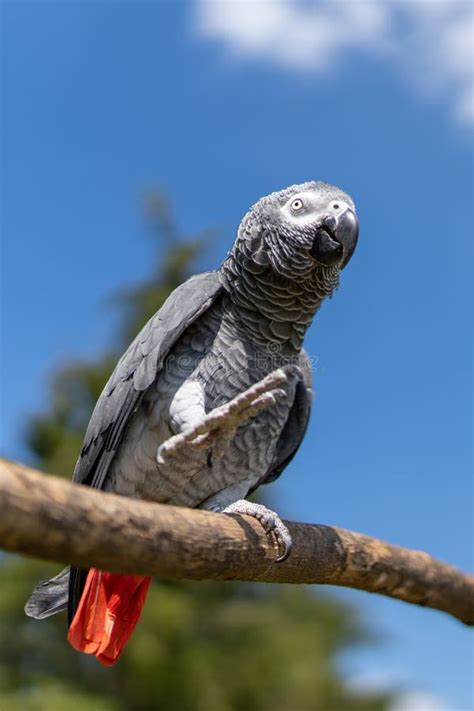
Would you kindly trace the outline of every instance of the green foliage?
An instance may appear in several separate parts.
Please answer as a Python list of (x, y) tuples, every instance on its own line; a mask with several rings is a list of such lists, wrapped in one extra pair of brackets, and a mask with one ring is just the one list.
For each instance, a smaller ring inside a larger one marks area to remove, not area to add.
[(39, 577), (52, 575), (57, 570), (51, 565), (9, 558), (0, 570), (1, 599), (0, 606), (0, 708), (75, 711), (76, 707), (100, 711), (151, 711), (158, 708), (173, 711), (244, 711), (248, 709), (346, 711), (377, 711), (385, 707), (382, 699), (351, 694), (345, 687), (335, 664), (335, 656), (349, 645), (365, 638), (350, 609), (325, 597), (316, 597), (302, 587), (241, 585), (228, 583), (156, 584), (151, 587), (142, 619), (120, 661), (112, 668), (101, 667), (94, 659), (79, 655), (67, 646), (65, 615), (60, 615), (41, 622), (29, 620), (23, 614), (23, 602)]
[[(94, 659), (75, 653), (67, 644), (64, 614), (39, 622), (26, 618), (22, 608), (35, 583), (57, 573), (56, 566), (8, 556), (0, 567), (0, 710), (11, 711), (229, 711), (379, 711), (387, 708), (388, 698), (349, 690), (336, 663), (339, 653), (368, 638), (350, 608), (302, 587), (222, 583), (154, 584), (150, 590), (143, 617), (120, 661), (112, 668), (101, 667)], [(161, 245), (166, 246), (150, 279), (119, 297), (125, 313), (117, 352), (108, 353), (93, 362), (71, 364), (59, 371), (51, 382), (50, 400), (44, 411), (31, 420), (26, 439), (40, 467), (70, 477), (90, 414), (120, 352), (173, 288), (189, 276), (206, 240), (204, 235), (189, 241), (180, 236), (164, 200), (155, 195), (147, 205)]]

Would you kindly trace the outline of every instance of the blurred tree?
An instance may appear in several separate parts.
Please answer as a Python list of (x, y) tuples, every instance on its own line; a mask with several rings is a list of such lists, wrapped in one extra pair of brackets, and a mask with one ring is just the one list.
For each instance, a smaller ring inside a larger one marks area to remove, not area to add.
[[(65, 619), (63, 614), (39, 623), (24, 617), (23, 605), (37, 579), (57, 573), (57, 566), (7, 556), (0, 568), (0, 710), (13, 711), (192, 711), (383, 711), (390, 700), (382, 695), (356, 692), (346, 685), (337, 664), (338, 654), (369, 638), (350, 608), (303, 587), (221, 583), (155, 584), (150, 591), (143, 617), (120, 662), (113, 668), (102, 668), (95, 660), (76, 653), (67, 645)], [(208, 239), (208, 232), (189, 240), (180, 235), (168, 205), (160, 194), (150, 195), (145, 205), (162, 251), (150, 278), (119, 296), (124, 315), (117, 348), (94, 361), (72, 363), (58, 371), (51, 383), (50, 401), (43, 412), (32, 419), (25, 437), (38, 465), (48, 471), (70, 477), (90, 413), (120, 353), (143, 324), (162, 303), (170, 291), (189, 276)]]

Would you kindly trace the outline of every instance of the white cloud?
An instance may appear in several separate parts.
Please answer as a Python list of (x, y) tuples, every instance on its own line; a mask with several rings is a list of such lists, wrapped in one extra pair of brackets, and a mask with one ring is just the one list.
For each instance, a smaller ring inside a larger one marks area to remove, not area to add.
[(390, 707), (390, 711), (449, 711), (449, 709), (443, 701), (437, 697), (423, 692), (409, 692), (401, 695)]
[(402, 680), (406, 675), (392, 672), (388, 673), (384, 671), (373, 671), (369, 672), (361, 673), (349, 678), (348, 683), (349, 687), (353, 693), (369, 694), (391, 693), (395, 695), (395, 699), (390, 706), (390, 711), (454, 711), (442, 698), (426, 692), (414, 690), (401, 692), (396, 691), (405, 685)]
[(453, 115), (465, 122), (474, 123), (474, 90), (473, 86), (474, 62), (474, 6), (470, 0), (318, 0), (311, 2), (296, 0), (195, 0), (196, 28), (201, 37), (220, 41), (238, 57), (263, 60), (294, 71), (319, 73), (327, 71), (357, 53), (397, 64), (421, 93), (445, 99), (450, 105)]

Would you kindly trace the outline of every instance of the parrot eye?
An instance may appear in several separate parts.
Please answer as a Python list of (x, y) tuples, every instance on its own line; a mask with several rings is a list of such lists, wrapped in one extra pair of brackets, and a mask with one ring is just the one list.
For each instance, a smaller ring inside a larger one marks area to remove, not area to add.
[(294, 212), (298, 212), (302, 210), (304, 206), (303, 202), (301, 199), (297, 198), (292, 201), (291, 206), (291, 210)]

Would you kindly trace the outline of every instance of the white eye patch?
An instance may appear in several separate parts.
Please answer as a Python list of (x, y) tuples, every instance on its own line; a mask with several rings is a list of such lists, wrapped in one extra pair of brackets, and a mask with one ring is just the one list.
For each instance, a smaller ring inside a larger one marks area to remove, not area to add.
[(304, 203), (303, 202), (300, 198), (295, 198), (291, 203), (290, 207), (292, 211), (296, 213), (302, 211), (304, 207)]
[(281, 209), (285, 219), (291, 222), (292, 220), (296, 222), (300, 225), (309, 224), (313, 222), (315, 218), (315, 213), (314, 196), (309, 193), (304, 193), (291, 197)]

